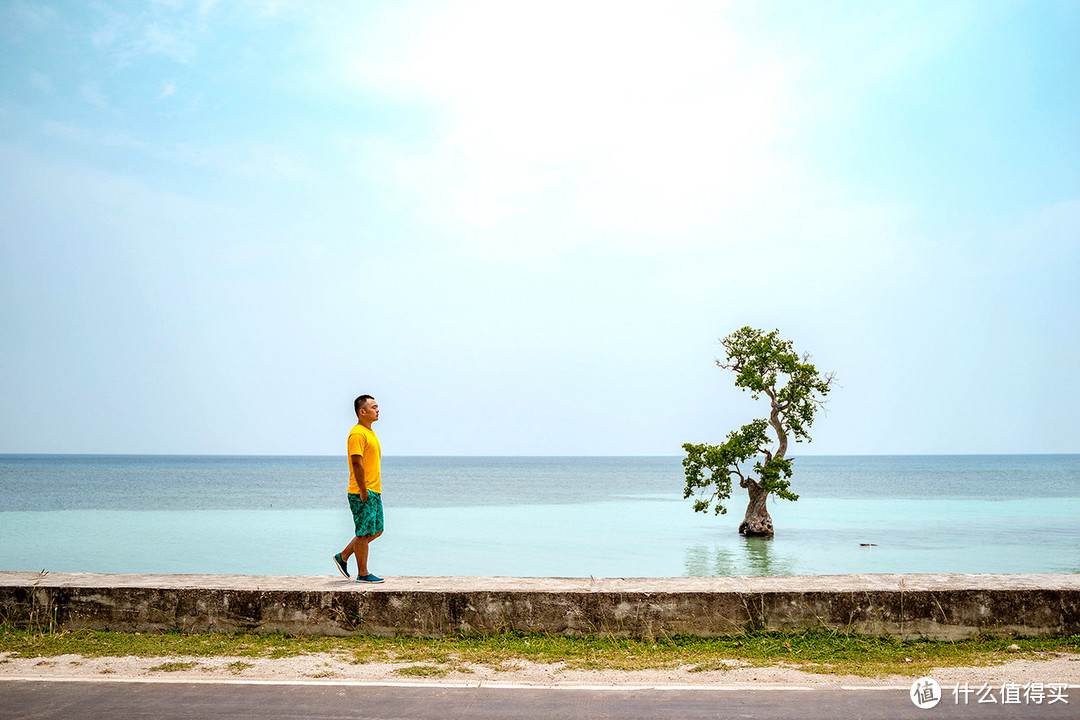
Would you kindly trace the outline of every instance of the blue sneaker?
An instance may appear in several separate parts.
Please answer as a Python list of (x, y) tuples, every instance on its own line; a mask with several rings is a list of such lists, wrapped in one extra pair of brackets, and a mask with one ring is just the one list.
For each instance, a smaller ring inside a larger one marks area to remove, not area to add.
[(343, 560), (340, 553), (335, 554), (333, 558), (336, 566), (340, 573), (347, 578), (351, 577), (348, 571), (347, 562)]
[(372, 583), (383, 583), (384, 579), (377, 576), (373, 574), (369, 574), (360, 578), (358, 575), (357, 582)]

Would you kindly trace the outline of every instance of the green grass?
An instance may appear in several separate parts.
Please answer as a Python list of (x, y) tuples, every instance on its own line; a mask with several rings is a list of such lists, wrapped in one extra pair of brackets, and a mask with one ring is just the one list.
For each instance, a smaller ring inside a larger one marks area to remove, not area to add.
[(413, 665), (395, 670), (395, 673), (403, 676), (422, 677), (428, 677), (435, 676), (440, 677), (445, 675), (449, 672), (448, 668), (435, 665)]
[(248, 669), (255, 667), (254, 663), (250, 663), (240, 660), (238, 660), (227, 664), (227, 668), (234, 674), (239, 674)]
[[(357, 664), (382, 662), (414, 665), (398, 672), (405, 674), (442, 674), (478, 665), (504, 671), (521, 662), (556, 665), (563, 669), (605, 670), (686, 669), (699, 672), (721, 671), (734, 664), (757, 666), (787, 665), (812, 672), (869, 676), (925, 674), (932, 667), (996, 665), (1018, 658), (1036, 659), (1051, 657), (1056, 653), (1080, 653), (1080, 635), (1043, 638), (1016, 638), (980, 637), (958, 641), (907, 640), (819, 630), (803, 632), (754, 632), (714, 639), (683, 636), (649, 639), (605, 637), (573, 637), (508, 632), (489, 636), (459, 636), (440, 639), (360, 636), (344, 638), (243, 634), (122, 633), (85, 631), (28, 630), (0, 624), (0, 647), (12, 657), (43, 659), (71, 653), (89, 658), (131, 656), (154, 658), (185, 657), (278, 658), (326, 653)], [(248, 666), (237, 659), (234, 672)], [(153, 669), (168, 671), (170, 662)]]
[(306, 677), (317, 679), (327, 678), (335, 676), (335, 672), (330, 667), (329, 663), (324, 662), (320, 665), (325, 668), (325, 669), (309, 674), (305, 674)]
[(166, 662), (159, 665), (148, 668), (149, 672), (172, 672), (188, 670), (198, 666), (197, 662), (191, 661), (189, 662)]

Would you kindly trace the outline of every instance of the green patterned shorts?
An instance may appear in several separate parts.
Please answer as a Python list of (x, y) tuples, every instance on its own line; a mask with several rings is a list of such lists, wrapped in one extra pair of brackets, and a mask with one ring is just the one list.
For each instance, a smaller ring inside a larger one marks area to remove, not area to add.
[(383, 532), (384, 528), (383, 508), (380, 493), (368, 491), (368, 502), (362, 502), (360, 494), (348, 494), (350, 508), (353, 516), (356, 536), (370, 536)]

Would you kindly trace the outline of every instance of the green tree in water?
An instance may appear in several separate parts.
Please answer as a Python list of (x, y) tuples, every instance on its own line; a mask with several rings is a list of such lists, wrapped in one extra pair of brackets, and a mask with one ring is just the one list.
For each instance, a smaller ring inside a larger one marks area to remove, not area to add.
[(824, 399), (836, 381), (834, 373), (823, 375), (809, 362), (810, 355), (797, 355), (791, 342), (780, 339), (778, 330), (768, 333), (747, 326), (721, 340), (727, 359), (715, 361), (718, 366), (736, 373), (735, 384), (758, 400), (763, 394), (771, 403), (768, 419), (757, 419), (728, 434), (726, 441), (719, 445), (683, 444), (686, 482), (684, 498), (695, 497), (694, 511), (707, 512), (712, 505), (715, 514), (727, 513), (725, 502), (730, 499), (734, 479), (749, 492), (749, 503), (738, 533), (749, 536), (772, 536), (775, 530), (765, 502), (771, 494), (792, 501), (799, 499), (789, 488), (793, 461), (787, 458), (789, 439), (799, 442), (811, 440), (808, 432), (818, 409), (824, 406)]

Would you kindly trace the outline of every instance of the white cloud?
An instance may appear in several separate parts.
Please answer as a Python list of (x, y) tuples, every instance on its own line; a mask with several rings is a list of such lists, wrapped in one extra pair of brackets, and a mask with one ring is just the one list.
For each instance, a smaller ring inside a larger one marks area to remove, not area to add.
[(108, 102), (98, 83), (89, 81), (81, 84), (79, 88), (80, 95), (88, 102), (92, 105), (100, 109), (107, 109), (109, 106)]
[(237, 144), (226, 146), (208, 146), (178, 143), (167, 147), (153, 149), (152, 155), (157, 158), (182, 165), (223, 170), (237, 177), (264, 180), (304, 183), (312, 182), (319, 176), (305, 155), (287, 146), (264, 144)]
[(59, 137), (69, 141), (113, 148), (125, 148), (146, 151), (151, 149), (147, 143), (137, 138), (123, 133), (111, 132), (92, 132), (81, 126), (69, 123), (47, 120), (42, 123), (41, 128), (45, 135), (53, 137)]
[(39, 91), (45, 94), (54, 94), (56, 89), (55, 85), (49, 76), (40, 72), (34, 71), (29, 74), (29, 81), (31, 85)]
[(246, 4), (251, 9), (258, 15), (268, 17), (274, 17), (282, 15), (293, 8), (296, 4), (294, 0), (249, 0)]
[(83, 144), (135, 151), (164, 162), (184, 166), (225, 172), (232, 176), (250, 179), (304, 183), (317, 182), (319, 174), (305, 154), (287, 146), (261, 143), (236, 143), (224, 145), (181, 143), (155, 144), (136, 136), (124, 133), (92, 131), (78, 125), (45, 120), (40, 128), (44, 134)]
[(797, 121), (792, 88), (793, 62), (750, 45), (737, 34), (725, 14), (725, 6), (712, 3), (674, 5), (608, 2), (527, 4), (476, 0), (451, 6), (385, 8), (348, 32), (342, 63), (346, 76), (363, 90), (422, 107), (434, 119), (432, 135), (368, 144), (376, 152), (359, 159), (416, 204), (467, 229), (498, 235), (529, 218), (547, 225), (548, 243), (609, 242), (628, 250), (657, 244), (697, 247), (774, 226), (785, 202), (805, 209), (824, 197), (821, 180), (800, 169), (785, 146)]
[(55, 9), (47, 5), (21, 0), (16, 0), (7, 7), (7, 13), (23, 26), (30, 29), (37, 30), (44, 28), (56, 20), (59, 15)]
[(140, 38), (131, 46), (131, 51), (136, 54), (162, 55), (183, 63), (190, 63), (198, 51), (195, 42), (187, 35), (191, 33), (176, 29), (154, 22), (145, 27)]
[(112, 47), (119, 37), (125, 33), (131, 21), (128, 17), (105, 6), (97, 6), (98, 13), (105, 16), (104, 21), (93, 29), (89, 35), (91, 43), (99, 50), (104, 50)]
[[(1064, 270), (1076, 270), (1075, 260), (1080, 251), (1076, 240), (1080, 235), (1080, 197), (1038, 208), (1017, 227), (1006, 232), (1001, 242), (1003, 246), (994, 252), (1002, 257), (1013, 258), (1029, 263), (1036, 258), (1043, 258), (1048, 265)], [(1072, 290), (1078, 289), (1073, 285)]]
[(103, 20), (89, 32), (91, 43), (99, 50), (106, 54), (121, 68), (129, 66), (146, 56), (162, 56), (186, 65), (193, 62), (198, 52), (201, 24), (191, 17), (186, 4), (157, 2), (127, 14), (106, 6), (94, 6)]

